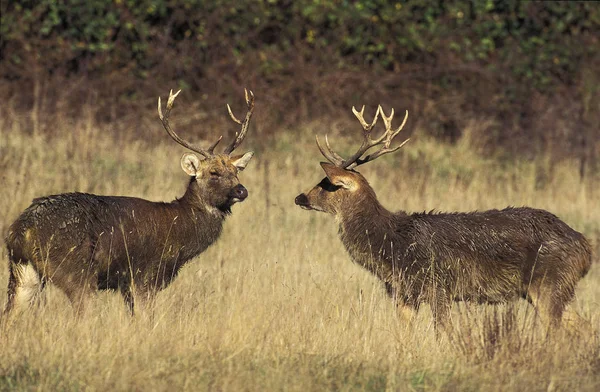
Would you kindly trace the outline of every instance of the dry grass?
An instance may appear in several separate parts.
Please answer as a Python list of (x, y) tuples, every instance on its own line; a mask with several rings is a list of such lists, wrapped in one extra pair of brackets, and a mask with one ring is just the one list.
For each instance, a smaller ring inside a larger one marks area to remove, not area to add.
[[(101, 293), (81, 320), (76, 320), (64, 294), (50, 286), (47, 305), (38, 311), (21, 315), (9, 329), (0, 332), (0, 390), (400, 390), (454, 390), (563, 391), (600, 389), (600, 349), (590, 337), (562, 335), (549, 340), (541, 332), (527, 304), (500, 307), (460, 306), (454, 311), (455, 338), (435, 341), (428, 307), (423, 308), (412, 331), (402, 325), (378, 281), (350, 261), (337, 236), (334, 220), (322, 214), (300, 210), (293, 205), (294, 196), (322, 178), (318, 163), (320, 159), (312, 134), (325, 128), (318, 125), (281, 133), (270, 151), (259, 154), (240, 178), (251, 194), (247, 201), (235, 207), (219, 242), (185, 267), (172, 285), (159, 294), (154, 315), (140, 314), (130, 319), (118, 293)], [(472, 142), (449, 147), (417, 138), (394, 157), (387, 157), (362, 169), (386, 207), (411, 211), (436, 209), (461, 211), (523, 205), (549, 209), (589, 237), (597, 248), (600, 235), (600, 186), (591, 180), (580, 184), (575, 166), (567, 163), (549, 166), (546, 161), (509, 163), (479, 157)], [(0, 115), (0, 229), (2, 233), (35, 196), (70, 191), (132, 195), (155, 200), (169, 200), (182, 194), (187, 179), (179, 167), (180, 149), (165, 137), (163, 145), (151, 145), (124, 139), (117, 145), (85, 118), (64, 122), (64, 131), (51, 140), (29, 135), (16, 121), (7, 122)], [(596, 334), (600, 329), (600, 273), (597, 264), (579, 286), (574, 307), (591, 322)], [(0, 268), (0, 303), (6, 302), (7, 268)], [(244, 146), (269, 145), (254, 140), (251, 132)], [(8, 257), (2, 247), (0, 258), (4, 264)]]

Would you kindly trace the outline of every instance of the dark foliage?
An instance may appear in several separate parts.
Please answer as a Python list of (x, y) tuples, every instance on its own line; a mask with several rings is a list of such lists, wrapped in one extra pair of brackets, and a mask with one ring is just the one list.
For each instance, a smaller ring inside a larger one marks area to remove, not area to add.
[[(255, 89), (268, 109), (262, 116), (262, 132), (269, 134), (272, 129), (319, 117), (340, 119), (350, 105), (379, 104), (408, 108), (427, 133), (451, 142), (458, 140), (471, 119), (490, 120), (475, 135), (486, 149), (531, 155), (548, 151), (560, 158), (573, 155), (581, 158), (583, 175), (598, 153), (598, 110), (600, 9), (594, 2), (466, 1), (389, 1), (299, 0), (228, 1), (184, 0), (51, 1), (2, 2), (0, 57), (1, 98), (10, 98), (17, 109), (35, 108), (45, 115), (56, 112), (56, 105), (76, 113), (82, 101), (98, 106), (98, 120), (111, 121), (130, 113), (152, 108), (158, 93), (168, 86), (178, 87), (204, 102), (209, 113), (223, 108), (210, 104), (238, 92), (241, 84)], [(44, 117), (49, 130), (55, 128), (50, 115)]]

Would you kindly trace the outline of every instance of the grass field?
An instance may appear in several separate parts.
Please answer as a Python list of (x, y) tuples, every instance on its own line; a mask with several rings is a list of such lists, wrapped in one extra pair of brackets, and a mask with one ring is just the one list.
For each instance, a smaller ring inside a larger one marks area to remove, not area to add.
[[(436, 341), (428, 306), (423, 307), (412, 330), (402, 324), (378, 280), (351, 262), (337, 237), (337, 227), (332, 217), (296, 208), (293, 197), (317, 183), (323, 176), (318, 163), (322, 159), (314, 143), (314, 133), (328, 129), (325, 123), (277, 133), (277, 140), (259, 142), (252, 129), (240, 150), (260, 146), (260, 151), (240, 178), (251, 194), (245, 202), (235, 206), (217, 243), (187, 265), (172, 285), (158, 295), (154, 314), (141, 313), (131, 319), (118, 293), (100, 293), (83, 317), (77, 321), (65, 296), (50, 285), (47, 305), (37, 312), (24, 313), (0, 334), (0, 390), (124, 390), (133, 391), (212, 390), (239, 391), (288, 390), (292, 391), (351, 390), (450, 391), (459, 390), (514, 391), (549, 391), (600, 390), (600, 347), (590, 336), (559, 335), (550, 340), (543, 336), (530, 307), (524, 301), (513, 306), (458, 306), (452, 311), (457, 339)], [(593, 179), (579, 180), (575, 163), (553, 164), (551, 156), (528, 162), (483, 158), (469, 137), (453, 147), (420, 138), (418, 129), (412, 141), (399, 152), (361, 168), (385, 206), (393, 210), (421, 211), (425, 210), (466, 211), (525, 205), (548, 209), (589, 238), (597, 252), (600, 244), (600, 183)], [(183, 194), (187, 180), (178, 163), (183, 150), (165, 136), (156, 145), (124, 136), (116, 143), (88, 118), (65, 119), (63, 129), (51, 138), (31, 134), (22, 121), (0, 116), (0, 232), (4, 235), (9, 225), (36, 196), (72, 191), (127, 195), (167, 201)], [(596, 260), (589, 274), (579, 284), (574, 308), (591, 322), (596, 334), (600, 331), (600, 269)], [(2, 244), (0, 276), (0, 304), (6, 303), (7, 254)], [(342, 150), (352, 143), (350, 131), (334, 135)], [(155, 133), (161, 132), (157, 120)]]

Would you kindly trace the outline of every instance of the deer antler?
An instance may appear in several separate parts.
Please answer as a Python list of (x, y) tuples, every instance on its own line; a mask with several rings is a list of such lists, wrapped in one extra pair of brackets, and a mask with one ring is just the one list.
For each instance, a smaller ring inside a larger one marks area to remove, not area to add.
[(161, 104), (161, 97), (158, 98), (158, 111), (159, 117), (162, 123), (164, 128), (169, 135), (179, 144), (189, 149), (202, 155), (206, 158), (208, 158), (214, 155), (214, 149), (223, 137), (221, 136), (206, 150), (199, 147), (195, 146), (188, 142), (180, 138), (172, 129), (169, 123), (169, 116), (174, 104), (175, 99), (182, 90), (177, 91), (174, 95), (171, 89), (167, 103), (166, 108), (164, 115), (163, 114)]
[[(392, 120), (395, 112), (393, 108), (390, 115), (386, 116), (380, 104), (371, 123), (367, 123), (364, 119), (364, 105), (359, 113), (353, 106), (352, 110), (359, 121), (363, 128), (363, 140), (361, 146), (351, 157), (346, 160), (331, 149), (326, 135), (325, 138), (325, 146), (321, 145), (317, 136), (316, 140), (318, 147), (322, 154), (332, 163), (340, 168), (351, 169), (357, 166), (373, 160), (382, 155), (396, 151), (407, 143), (409, 139), (407, 139), (398, 146), (391, 148), (391, 142), (403, 128), (408, 118), (408, 110), (406, 113), (403, 122), (396, 130), (392, 130)], [(378, 138), (374, 139), (371, 138), (371, 132), (378, 120), (380, 114), (385, 126), (385, 133)], [(368, 150), (377, 145), (382, 145), (382, 147), (373, 153), (361, 158)]]
[(254, 95), (252, 91), (245, 89), (245, 98), (248, 109), (245, 117), (243, 122), (237, 119), (230, 108), (229, 103), (227, 106), (228, 112), (232, 120), (241, 126), (240, 132), (236, 132), (236, 136), (230, 145), (225, 148), (224, 153), (231, 154), (241, 143), (244, 139), (246, 135), (249, 125), (250, 120), (253, 113), (254, 107)]
[[(181, 91), (181, 90), (174, 94), (171, 89), (164, 114), (163, 114), (161, 104), (161, 97), (158, 98), (158, 114), (163, 126), (167, 132), (178, 144), (202, 155), (206, 158), (214, 156), (214, 149), (222, 139), (222, 135), (212, 144), (206, 149), (193, 145), (179, 137), (173, 130), (169, 123), (169, 116), (174, 104), (175, 99)], [(236, 148), (238, 147), (245, 137), (248, 129), (250, 119), (252, 115), (254, 107), (254, 94), (250, 91), (245, 89), (245, 97), (248, 108), (248, 111), (243, 122), (237, 119), (232, 112), (230, 107), (228, 104), (227, 106), (229, 114), (234, 121), (242, 126), (240, 133), (236, 132), (236, 137), (232, 143), (225, 149), (224, 153), (229, 154)]]

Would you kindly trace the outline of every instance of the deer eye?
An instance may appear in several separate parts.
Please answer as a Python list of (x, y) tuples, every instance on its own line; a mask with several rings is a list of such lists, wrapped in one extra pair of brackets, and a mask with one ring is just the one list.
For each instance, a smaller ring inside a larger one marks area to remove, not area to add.
[(216, 178), (221, 176), (221, 175), (218, 171), (212, 170), (214, 171), (210, 171), (210, 173), (211, 177)]
[(335, 185), (330, 182), (328, 178), (324, 178), (319, 184), (319, 186), (326, 191), (330, 192), (334, 192), (341, 188), (340, 186)]

